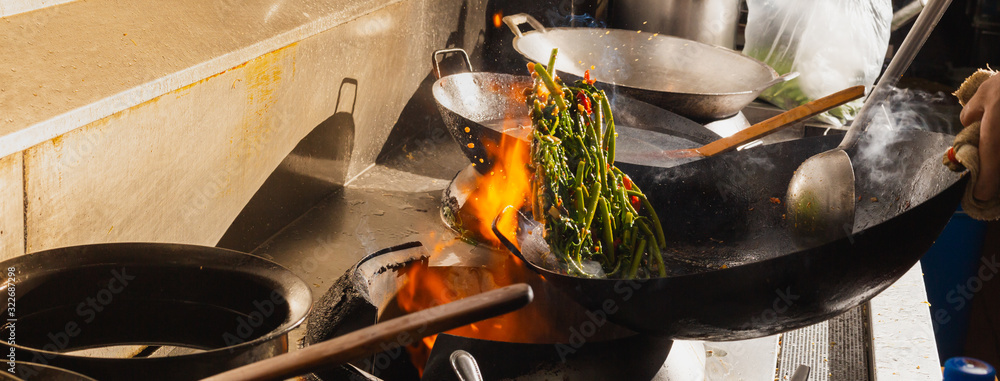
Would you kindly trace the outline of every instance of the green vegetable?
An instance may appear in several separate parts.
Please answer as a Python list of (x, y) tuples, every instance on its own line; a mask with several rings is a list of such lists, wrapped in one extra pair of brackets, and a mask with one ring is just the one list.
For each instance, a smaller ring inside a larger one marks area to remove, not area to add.
[(605, 93), (585, 79), (568, 86), (550, 71), (557, 52), (553, 49), (549, 69), (539, 63), (528, 67), (533, 70), (534, 88), (526, 103), (534, 128), (532, 135), (531, 166), (533, 170), (531, 203), (534, 218), (545, 224), (545, 238), (555, 256), (565, 262), (569, 274), (577, 276), (595, 276), (585, 271), (584, 261), (593, 261), (600, 264), (606, 276), (620, 278), (666, 276), (661, 250), (666, 245), (662, 226), (648, 199), (636, 185), (614, 166), (616, 133), (610, 104)]
[[(793, 79), (773, 86), (760, 93), (759, 98), (771, 103), (783, 109), (788, 110), (816, 99), (807, 95), (800, 85), (800, 78)], [(859, 111), (862, 101), (856, 100), (829, 110), (814, 117), (832, 125), (844, 125), (853, 120)], [(744, 51), (744, 54), (762, 61), (773, 68), (778, 74), (784, 74), (793, 71), (793, 63), (788, 57), (780, 55), (771, 55), (768, 49), (755, 49), (748, 51)]]

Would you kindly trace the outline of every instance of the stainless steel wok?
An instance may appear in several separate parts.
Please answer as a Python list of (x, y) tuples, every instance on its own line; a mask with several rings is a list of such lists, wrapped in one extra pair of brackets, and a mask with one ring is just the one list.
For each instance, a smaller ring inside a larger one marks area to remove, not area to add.
[[(496, 73), (473, 72), (467, 53), (460, 49), (443, 49), (434, 52), (432, 59), (438, 79), (434, 84), (432, 90), (436, 104), (449, 131), (465, 154), (481, 173), (487, 173), (494, 160), (490, 153), (499, 152), (500, 139), (504, 134), (521, 139), (527, 144), (531, 123), (526, 110), (524, 92), (532, 86), (531, 77)], [(668, 149), (693, 148), (722, 138), (700, 124), (677, 114), (626, 96), (614, 96), (611, 100), (614, 109), (616, 125), (619, 136), (620, 159), (631, 162), (642, 162)], [(441, 76), (437, 57), (446, 53), (458, 53), (462, 55), (470, 72)]]
[[(560, 49), (555, 69), (561, 74), (582, 77), (587, 69), (597, 82), (618, 86), (617, 90), (638, 99), (699, 121), (715, 120), (733, 116), (771, 85), (796, 77), (797, 72), (780, 76), (771, 68), (760, 61), (731, 50), (681, 38), (639, 31), (589, 28), (546, 28), (528, 14), (517, 14), (504, 17), (504, 21), (516, 36), (513, 41), (514, 48), (529, 60), (546, 64), (553, 48)], [(518, 26), (525, 23), (531, 25), (535, 31), (522, 32)]]

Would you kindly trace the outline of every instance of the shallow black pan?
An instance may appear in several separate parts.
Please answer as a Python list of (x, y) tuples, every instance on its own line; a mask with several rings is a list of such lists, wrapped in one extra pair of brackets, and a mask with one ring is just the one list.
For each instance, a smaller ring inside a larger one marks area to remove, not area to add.
[[(813, 247), (800, 247), (785, 223), (782, 201), (789, 180), (798, 163), (810, 156), (836, 146), (841, 137), (831, 136), (805, 139), (732, 152), (678, 167), (664, 168), (618, 164), (643, 189), (661, 218), (667, 238), (667, 277), (633, 281), (576, 278), (560, 274), (529, 263), (531, 267), (589, 309), (612, 302), (621, 308), (608, 319), (637, 331), (678, 338), (719, 341), (755, 338), (794, 329), (829, 319), (874, 297), (912, 267), (932, 244), (954, 212), (966, 182), (964, 177), (950, 172), (939, 163), (939, 156), (950, 144), (952, 136), (914, 130), (894, 132), (895, 142), (884, 144), (868, 139), (851, 153), (857, 175), (858, 217), (849, 237)], [(514, 253), (524, 258), (518, 247), (530, 248), (512, 237), (500, 237)], [(525, 225), (535, 222), (524, 218)]]
[[(451, 134), (466, 155), (481, 173), (485, 173), (493, 164), (489, 152), (499, 152), (501, 137), (505, 134), (522, 139), (527, 143), (530, 124), (525, 103), (525, 90), (531, 88), (532, 82), (530, 77), (493, 73), (461, 73), (441, 77), (437, 56), (447, 53), (459, 53), (463, 55), (470, 71), (472, 70), (467, 54), (462, 49), (446, 49), (435, 51), (432, 58), (438, 79), (433, 86), (432, 92), (441, 115)], [(653, 152), (672, 149), (692, 148), (717, 140), (720, 136), (696, 122), (674, 113), (623, 95), (608, 94), (613, 105), (616, 124), (619, 135), (619, 152), (628, 153), (646, 150)]]
[[(275, 263), (253, 255), (219, 248), (165, 243), (107, 243), (49, 249), (1, 261), (4, 271), (3, 294), (14, 297), (0, 344), (3, 354), (14, 353), (17, 360), (66, 369), (97, 379), (176, 380), (197, 379), (288, 352), (288, 333), (304, 321), (312, 303), (310, 287), (290, 271)], [(129, 345), (146, 347), (134, 357), (116, 358), (80, 351)], [(17, 368), (17, 375), (27, 378), (39, 370), (26, 366)]]

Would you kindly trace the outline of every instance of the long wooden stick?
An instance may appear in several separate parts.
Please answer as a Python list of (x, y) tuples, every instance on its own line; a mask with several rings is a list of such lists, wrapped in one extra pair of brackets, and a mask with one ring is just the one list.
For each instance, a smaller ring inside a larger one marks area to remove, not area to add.
[(516, 310), (528, 304), (533, 298), (532, 289), (526, 284), (515, 284), (403, 316), (288, 353), (250, 364), (204, 379), (214, 381), (280, 380), (319, 370), (400, 346), (413, 343), (421, 338)]
[(854, 86), (804, 104), (742, 130), (728, 137), (720, 139), (694, 150), (702, 156), (708, 157), (733, 150), (737, 147), (775, 132), (783, 127), (816, 115), (832, 108), (861, 97), (864, 93), (864, 86)]

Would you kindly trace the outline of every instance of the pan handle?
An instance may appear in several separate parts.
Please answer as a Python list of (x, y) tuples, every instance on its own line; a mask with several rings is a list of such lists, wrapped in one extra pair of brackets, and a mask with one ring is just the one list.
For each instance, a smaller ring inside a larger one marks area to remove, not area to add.
[(518, 13), (520, 14), (508, 15), (503, 18), (504, 22), (518, 38), (522, 37), (522, 33), (518, 26), (522, 24), (527, 23), (533, 27), (537, 31), (544, 33), (546, 32), (546, 28), (537, 20), (531, 15), (524, 13)]
[(779, 83), (791, 80), (798, 77), (801, 73), (793, 71), (777, 77), (759, 86), (752, 91), (757, 92), (762, 92), (767, 89)]
[(412, 340), (449, 330), (514, 311), (530, 303), (533, 298), (533, 291), (528, 284), (518, 283), (478, 294), (402, 316), (309, 346), (294, 352), (290, 352), (236, 368), (204, 379), (204, 381), (284, 380), (288, 378), (320, 370), (407, 344)]
[(518, 258), (526, 263), (530, 263), (525, 258), (517, 246), (512, 241), (512, 240), (501, 232), (498, 227), (499, 222), (504, 215), (511, 211), (516, 210), (514, 206), (508, 205), (495, 217), (492, 223), (492, 230), (500, 242)]
[(437, 50), (432, 53), (432, 62), (436, 78), (439, 79), (442, 77), (440, 70), (440, 66), (438, 56), (449, 53), (461, 53), (470, 72), (474, 71), (472, 67), (471, 62), (469, 56), (465, 50), (461, 48), (449, 48), (445, 49), (441, 49)]

